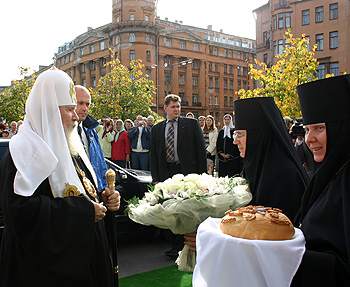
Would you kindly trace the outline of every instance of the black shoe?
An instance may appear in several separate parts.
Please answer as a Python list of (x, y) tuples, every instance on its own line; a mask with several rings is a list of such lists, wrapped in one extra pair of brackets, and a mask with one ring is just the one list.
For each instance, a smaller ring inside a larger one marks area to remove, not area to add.
[(178, 251), (174, 249), (171, 249), (167, 251), (166, 250), (165, 255), (170, 257), (173, 258), (177, 258), (178, 256)]

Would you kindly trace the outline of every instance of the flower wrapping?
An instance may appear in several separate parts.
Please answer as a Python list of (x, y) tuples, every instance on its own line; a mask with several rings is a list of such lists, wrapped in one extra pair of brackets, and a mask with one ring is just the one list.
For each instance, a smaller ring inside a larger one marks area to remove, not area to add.
[[(129, 204), (127, 209), (129, 218), (138, 223), (145, 225), (153, 225), (159, 228), (169, 229), (175, 234), (181, 234), (190, 233), (196, 231), (199, 224), (209, 217), (223, 217), (225, 212), (229, 209), (235, 209), (248, 204), (252, 198), (247, 181), (241, 177), (227, 177), (217, 178), (207, 174), (190, 174), (186, 176), (178, 174), (166, 180), (155, 185), (153, 190), (146, 193), (144, 197), (136, 202)], [(190, 263), (182, 257), (191, 258), (194, 256), (187, 248), (185, 254), (181, 254), (177, 261), (180, 270), (189, 271), (193, 271), (194, 266), (193, 259)], [(183, 263), (179, 266), (179, 261)]]

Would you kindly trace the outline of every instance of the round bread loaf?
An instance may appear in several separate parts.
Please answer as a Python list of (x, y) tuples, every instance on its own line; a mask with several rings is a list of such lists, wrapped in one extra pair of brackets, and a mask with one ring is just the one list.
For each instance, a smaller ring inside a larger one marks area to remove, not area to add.
[(294, 226), (286, 215), (284, 215), (280, 209), (260, 206), (246, 206), (248, 207), (238, 208), (234, 211), (230, 210), (226, 212), (220, 223), (220, 228), (223, 233), (236, 237), (247, 239), (270, 240), (290, 240), (294, 235)]

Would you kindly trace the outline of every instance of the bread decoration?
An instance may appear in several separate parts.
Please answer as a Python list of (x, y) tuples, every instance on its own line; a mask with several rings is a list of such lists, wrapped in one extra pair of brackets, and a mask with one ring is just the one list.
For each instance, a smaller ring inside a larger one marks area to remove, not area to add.
[(220, 223), (220, 228), (223, 233), (236, 237), (247, 239), (268, 240), (290, 240), (294, 235), (294, 227), (288, 217), (282, 213), (282, 210), (275, 208), (259, 206), (251, 206), (238, 208), (234, 211), (230, 210), (226, 212)]

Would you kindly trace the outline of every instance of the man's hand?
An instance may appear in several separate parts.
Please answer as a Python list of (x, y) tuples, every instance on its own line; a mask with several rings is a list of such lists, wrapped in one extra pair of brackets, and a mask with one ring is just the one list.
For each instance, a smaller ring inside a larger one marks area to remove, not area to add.
[(190, 233), (184, 234), (184, 238), (185, 240), (184, 244), (188, 245), (189, 246), (189, 250), (196, 251), (196, 234), (198, 233), (194, 232), (192, 233)]
[(95, 222), (97, 222), (101, 220), (106, 216), (107, 208), (101, 204), (97, 203), (93, 201), (92, 202), (94, 206), (95, 212)]
[(104, 205), (111, 211), (115, 211), (119, 210), (120, 206), (120, 195), (118, 191), (115, 191), (112, 195), (110, 190), (107, 186), (104, 191), (103, 191), (101, 195)]

